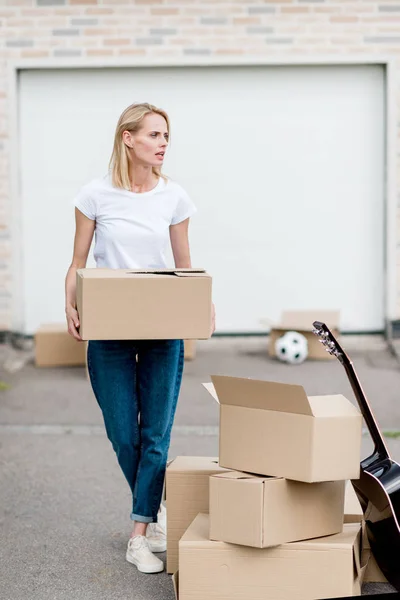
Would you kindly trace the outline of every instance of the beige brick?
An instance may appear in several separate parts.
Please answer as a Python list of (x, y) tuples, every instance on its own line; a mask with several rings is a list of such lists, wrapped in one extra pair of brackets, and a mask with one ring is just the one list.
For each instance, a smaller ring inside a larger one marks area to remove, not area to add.
[(387, 23), (400, 22), (400, 15), (389, 15), (391, 16), (370, 17), (362, 17), (359, 19), (363, 22), (368, 23)]
[(118, 29), (114, 28), (99, 28), (95, 27), (93, 28), (86, 28), (82, 30), (82, 34), (88, 36), (110, 37), (116, 35)]
[(374, 31), (384, 33), (396, 33), (400, 32), (400, 20), (399, 23), (397, 25), (391, 26), (379, 27), (374, 30)]
[(11, 7), (16, 6), (21, 7), (32, 6), (32, 1), (30, 0), (7, 0), (7, 5)]
[(113, 27), (117, 28), (125, 23), (126, 25), (126, 19), (123, 19), (122, 16), (118, 17), (114, 16), (111, 18), (105, 18), (101, 20), (101, 25), (107, 27)]
[(179, 8), (159, 7), (155, 8), (151, 8), (150, 13), (151, 14), (157, 16), (162, 15), (160, 16), (178, 15), (180, 12)]
[(331, 43), (340, 46), (344, 46), (349, 47), (353, 44), (355, 43), (359, 43), (361, 41), (354, 38), (338, 37), (331, 37), (330, 40)]
[(133, 56), (145, 56), (147, 53), (145, 49), (143, 48), (138, 49), (134, 48), (122, 48), (118, 50), (118, 54), (120, 55)]
[(20, 54), (22, 58), (40, 58), (49, 57), (51, 53), (47, 50), (31, 49), (29, 50), (21, 50)]
[(113, 50), (114, 49), (88, 49), (86, 53), (87, 56), (98, 57), (103, 57), (112, 56), (115, 54)]
[[(24, 8), (20, 9), (20, 15), (23, 17), (36, 17), (45, 16), (52, 12), (51, 11), (52, 7), (49, 7), (45, 8)], [(1, 10), (0, 12), (0, 17), (3, 16)], [(3, 15), (6, 16), (8, 15)]]
[(84, 14), (87, 15), (107, 15), (114, 14), (115, 12), (115, 8), (107, 7), (89, 7), (85, 9)]
[(154, 48), (149, 49), (148, 55), (155, 58), (159, 57), (163, 59), (167, 57), (174, 59), (181, 56), (181, 50), (177, 48), (178, 49), (164, 49), (164, 51), (159, 48), (158, 48), (152, 47)]
[(256, 16), (251, 16), (253, 17), (234, 17), (232, 21), (234, 25), (240, 25), (238, 26), (245, 25), (243, 26), (250, 25), (259, 25), (262, 23), (262, 19), (260, 17)]
[(167, 39), (167, 45), (179, 46), (186, 47), (194, 45), (195, 43), (192, 38), (183, 38), (176, 37), (172, 38)]
[(10, 27), (32, 27), (34, 24), (34, 20), (32, 19), (12, 18), (11, 18), (7, 20), (7, 26)]
[(194, 6), (182, 7), (181, 9), (181, 13), (185, 15), (196, 16), (207, 16), (214, 15), (215, 11), (210, 6), (206, 5), (203, 5), (199, 6)]
[(70, 16), (75, 16), (78, 14), (77, 11), (79, 9), (73, 8), (56, 8), (54, 9), (54, 13), (55, 15)]
[(111, 38), (109, 39), (104, 39), (103, 41), (103, 45), (106, 46), (126, 46), (132, 43), (131, 39), (127, 38)]
[(81, 48), (89, 48), (100, 47), (101, 45), (102, 40), (96, 38), (90, 37), (92, 38), (80, 38), (76, 39), (76, 38), (69, 41), (68, 46), (70, 47)]
[(181, 31), (182, 34), (186, 36), (187, 35), (188, 36), (199, 37), (201, 41), (208, 39), (204, 37), (204, 29), (202, 28), (188, 27), (183, 27)]
[(297, 41), (300, 46), (304, 44), (305, 46), (310, 45), (319, 45), (317, 44), (324, 45), (326, 42), (326, 38), (322, 37), (313, 37), (309, 37), (299, 38)]
[(330, 21), (333, 23), (352, 23), (357, 22), (359, 21), (359, 17), (351, 15), (335, 15), (330, 17)]
[(359, 4), (352, 4), (354, 5), (348, 7), (344, 7), (343, 9), (345, 13), (354, 13), (352, 14), (361, 13), (374, 13), (376, 9), (375, 10), (375, 6), (361, 3)]
[(214, 51), (215, 54), (220, 55), (240, 55), (244, 54), (244, 50), (240, 48), (219, 48)]
[(96, 5), (98, 4), (98, 0), (69, 0), (69, 3), (72, 5)]
[(325, 6), (321, 6), (315, 5), (317, 6), (312, 7), (312, 12), (324, 14), (339, 13), (341, 12), (341, 8), (338, 6), (329, 6), (331, 5)]
[(135, 26), (136, 24), (140, 26), (149, 28), (150, 27), (154, 28), (155, 27), (162, 27), (165, 21), (161, 18), (153, 18), (155, 17), (147, 19), (140, 18), (136, 20), (135, 21)]
[(300, 25), (291, 25), (293, 26), (285, 27), (280, 27), (280, 28), (276, 30), (279, 35), (284, 34), (296, 34), (296, 33), (300, 34), (304, 34), (304, 29), (305, 28)]
[(190, 17), (177, 16), (169, 20), (168, 21), (168, 25), (170, 25), (175, 27), (190, 26), (196, 26), (198, 22), (196, 18)]
[(55, 17), (43, 19), (38, 19), (36, 22), (37, 27), (48, 27), (49, 29), (56, 28), (61, 28), (68, 27), (69, 23), (68, 17), (64, 17), (60, 16), (59, 17)]
[(300, 14), (309, 13), (311, 9), (307, 6), (283, 6), (281, 9), (281, 13), (284, 14)]

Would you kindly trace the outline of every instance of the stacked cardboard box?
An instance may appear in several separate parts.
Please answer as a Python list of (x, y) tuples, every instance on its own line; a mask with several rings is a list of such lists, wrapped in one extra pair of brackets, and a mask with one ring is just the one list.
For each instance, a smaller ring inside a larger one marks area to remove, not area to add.
[[(192, 520), (179, 541), (179, 574), (173, 574), (179, 600), (195, 600), (233, 598), (251, 600), (259, 599), (302, 600), (360, 595), (366, 564), (367, 552), (362, 552), (362, 514), (351, 487), (345, 492), (345, 481), (359, 476), (361, 436), (361, 414), (344, 396), (307, 397), (303, 387), (270, 382), (228, 377), (212, 377), (212, 383), (205, 386), (220, 404), (220, 432), (218, 465), (214, 458), (212, 474), (202, 470), (200, 487), (204, 502), (196, 504), (187, 489), (174, 490), (174, 462), (167, 469), (168, 536), (174, 531), (174, 540), (168, 543), (174, 545), (175, 557), (167, 556), (167, 571), (176, 567), (176, 542), (184, 527)], [(178, 532), (172, 523), (178, 511), (181, 527)], [(192, 470), (191, 490), (200, 480)], [(204, 492), (209, 487), (209, 505), (204, 499)]]
[(86, 356), (87, 344), (75, 340), (68, 332), (66, 323), (52, 323), (41, 325), (35, 333), (34, 339), (35, 343), (35, 366), (40, 367), (79, 366), (84, 366), (86, 362)]

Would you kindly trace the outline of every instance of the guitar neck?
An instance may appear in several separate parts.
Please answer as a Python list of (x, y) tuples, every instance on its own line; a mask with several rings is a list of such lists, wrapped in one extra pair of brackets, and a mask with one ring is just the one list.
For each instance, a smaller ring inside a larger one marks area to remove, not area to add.
[(344, 364), (347, 375), (360, 408), (361, 412), (366, 423), (375, 447), (375, 452), (379, 454), (380, 458), (391, 458), (382, 435), (381, 434), (373, 414), (352, 363), (349, 359)]

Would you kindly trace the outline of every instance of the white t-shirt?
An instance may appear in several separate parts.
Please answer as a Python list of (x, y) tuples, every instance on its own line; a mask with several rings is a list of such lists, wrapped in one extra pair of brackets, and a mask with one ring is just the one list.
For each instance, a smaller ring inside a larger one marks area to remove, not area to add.
[(107, 175), (103, 178), (92, 181), (82, 188), (74, 200), (74, 205), (88, 218), (96, 221), (94, 257), (98, 268), (120, 268), (124, 269), (145, 268), (157, 269), (166, 267), (165, 249), (169, 240), (169, 226), (180, 222), (192, 216), (196, 211), (195, 206), (183, 188), (175, 182), (160, 178), (155, 188), (147, 192), (136, 193), (112, 186), (111, 176)]

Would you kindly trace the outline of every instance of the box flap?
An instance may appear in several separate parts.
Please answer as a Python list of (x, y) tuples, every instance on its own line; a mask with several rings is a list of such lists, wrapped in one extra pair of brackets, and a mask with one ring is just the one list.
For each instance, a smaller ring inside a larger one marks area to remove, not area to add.
[(286, 384), (246, 378), (240, 378), (225, 376), (212, 376), (211, 378), (220, 404), (284, 412), (307, 415), (313, 415), (307, 396), (303, 387), (298, 385)]
[(350, 416), (361, 417), (361, 413), (358, 407), (354, 406), (347, 398), (340, 394), (335, 395), (313, 396), (307, 397), (312, 410), (313, 415), (316, 417), (335, 417)]
[(218, 457), (188, 456), (177, 456), (168, 467), (168, 473), (191, 473), (195, 474), (200, 473), (208, 473), (213, 471), (221, 473), (222, 469), (219, 465), (219, 461)]
[(122, 269), (100, 268), (85, 268), (77, 270), (77, 275), (82, 278), (87, 279), (118, 278), (116, 279), (129, 278), (136, 275), (142, 275), (151, 277), (162, 276), (197, 277), (211, 277), (204, 269)]
[(313, 322), (316, 320), (326, 323), (330, 328), (339, 328), (340, 318), (340, 310), (317, 310), (307, 310), (291, 311), (287, 310), (282, 312), (281, 320), (277, 327), (281, 326), (286, 329), (291, 329), (295, 330), (300, 329), (304, 331), (313, 331)]
[(229, 471), (231, 470), (221, 473), (217, 473), (211, 477), (214, 477), (228, 479), (243, 479), (250, 480), (248, 479), (254, 480), (258, 482), (262, 482), (268, 479), (276, 479), (273, 477), (262, 476), (258, 475), (239, 471)]
[(216, 401), (219, 405), (219, 400), (214, 386), (213, 383), (203, 383), (204, 388), (205, 388)]

